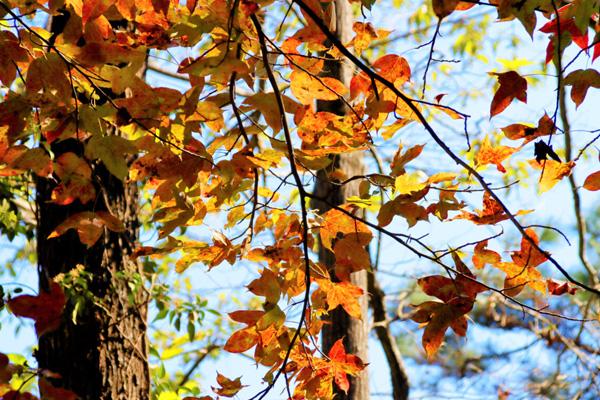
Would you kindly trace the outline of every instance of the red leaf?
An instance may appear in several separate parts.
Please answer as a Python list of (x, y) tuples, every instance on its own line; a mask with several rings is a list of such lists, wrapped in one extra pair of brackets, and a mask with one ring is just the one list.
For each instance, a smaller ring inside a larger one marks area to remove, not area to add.
[(494, 75), (498, 77), (498, 81), (500, 86), (493, 98), (490, 108), (491, 118), (505, 110), (515, 98), (523, 102), (527, 102), (527, 80), (514, 71), (511, 71), (503, 73), (490, 73), (490, 75)]
[(558, 296), (567, 293), (571, 295), (575, 295), (577, 288), (570, 286), (568, 282), (559, 283), (551, 279), (547, 279), (546, 284), (547, 282), (547, 287), (550, 294)]
[(57, 329), (60, 325), (63, 312), (66, 301), (65, 295), (58, 283), (52, 281), (50, 284), (50, 292), (41, 292), (38, 296), (24, 295), (15, 297), (7, 302), (9, 309), (17, 316), (29, 318), (35, 320), (35, 326), (38, 337), (47, 332)]

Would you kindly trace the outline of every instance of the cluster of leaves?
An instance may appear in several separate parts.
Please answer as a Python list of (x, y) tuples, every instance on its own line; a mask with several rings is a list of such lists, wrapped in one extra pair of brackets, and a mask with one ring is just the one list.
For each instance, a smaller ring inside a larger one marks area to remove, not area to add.
[[(270, 1), (201, 0), (184, 2), (130, 1), (35, 2), (14, 0), (0, 2), (0, 13), (14, 20), (14, 27), (0, 29), (0, 77), (4, 97), (0, 107), (0, 160), (3, 177), (31, 174), (58, 182), (51, 199), (56, 205), (89, 204), (102, 194), (102, 187), (94, 179), (94, 167), (100, 163), (118, 180), (136, 182), (151, 194), (152, 222), (159, 226), (159, 244), (137, 247), (135, 256), (158, 259), (176, 253), (175, 271), (181, 273), (199, 261), (211, 269), (225, 262), (249, 261), (260, 267), (257, 278), (246, 286), (262, 302), (259, 308), (230, 312), (230, 319), (244, 326), (230, 335), (223, 348), (233, 354), (252, 351), (255, 362), (269, 369), (264, 378), (269, 391), (280, 377), (296, 382), (289, 398), (327, 399), (333, 396), (334, 385), (348, 392), (348, 375), (357, 375), (366, 363), (345, 350), (340, 340), (324, 355), (315, 343), (323, 324), (320, 317), (341, 306), (352, 318), (364, 318), (357, 303), (364, 291), (350, 282), (351, 273), (371, 269), (368, 247), (375, 231), (385, 234), (414, 253), (444, 267), (449, 276), (433, 275), (417, 280), (423, 292), (438, 299), (418, 304), (411, 319), (425, 326), (422, 343), (428, 357), (435, 357), (449, 327), (460, 337), (467, 333), (467, 317), (481, 293), (492, 291), (520, 304), (517, 298), (527, 287), (543, 295), (575, 293), (567, 283), (545, 282), (537, 266), (548, 260), (574, 284), (597, 293), (594, 289), (574, 280), (542, 247), (534, 231), (523, 227), (517, 218), (527, 210), (511, 212), (481, 174), (479, 166), (494, 165), (502, 174), (510, 157), (538, 140), (530, 167), (540, 171), (539, 189), (545, 193), (574, 171), (574, 160), (562, 161), (544, 140), (556, 133), (555, 116), (543, 114), (536, 126), (515, 123), (501, 129), (508, 140), (523, 140), (519, 148), (493, 144), (486, 136), (475, 151), (473, 166), (459, 157), (431, 126), (429, 116), (463, 121), (467, 115), (440, 103), (412, 99), (412, 70), (406, 58), (388, 53), (367, 64), (359, 58), (372, 41), (388, 34), (364, 22), (353, 25), (355, 36), (344, 44), (330, 31), (333, 3), (297, 0), (291, 4), (305, 24), (269, 38), (262, 22), (274, 7)], [(493, 225), (509, 220), (522, 237), (520, 249), (506, 262), (483, 241), (476, 242), (472, 262), (477, 270), (489, 265), (505, 273), (504, 287), (480, 281), (453, 251), (454, 267), (447, 266), (438, 252), (407, 234), (392, 233), (387, 226), (404, 221), (409, 228), (432, 219), (447, 221), (463, 219), (478, 225)], [(552, 0), (520, 1), (492, 1), (501, 20), (518, 19), (531, 35), (541, 13), (551, 20), (540, 31), (549, 34), (548, 61), (557, 62), (571, 41), (583, 49), (594, 48), (593, 61), (600, 51), (597, 41), (588, 44), (589, 21), (598, 21), (598, 12), (585, 1), (575, 1), (558, 10)], [(420, 157), (425, 146), (399, 147), (389, 167), (351, 178), (333, 167), (332, 158), (344, 153), (370, 151), (375, 135), (392, 143), (399, 131), (418, 124), (430, 137), (430, 143), (461, 167), (431, 174), (406, 166)], [(58, 326), (66, 299), (60, 286), (53, 282), (48, 292), (11, 299), (8, 306), (15, 315), (34, 319), (38, 336)], [(180, 61), (177, 71), (190, 85), (185, 91), (151, 85), (138, 76), (149, 52), (158, 53), (183, 48), (199, 55)], [(91, 248), (107, 231), (120, 232), (126, 228), (110, 211), (86, 211), (74, 214), (54, 228), (49, 240), (75, 229), (82, 243)], [(340, 187), (359, 179), (361, 194), (321, 215), (306, 209), (310, 199), (320, 200), (307, 189), (315, 172), (324, 169)], [(516, 100), (527, 102), (528, 81), (516, 71), (492, 72), (500, 84), (490, 102), (490, 118), (502, 113)], [(578, 107), (590, 88), (600, 88), (599, 73), (592, 68), (568, 73), (562, 84), (572, 86), (571, 97)], [(159, 309), (158, 319), (169, 317), (178, 327), (186, 314), (189, 339), (196, 337), (195, 310), (206, 305), (191, 303), (179, 310)], [(322, 77), (326, 57), (353, 63), (357, 69), (348, 86), (334, 77)], [(57, 33), (29, 24), (23, 16), (34, 12), (68, 15), (64, 28)], [(433, 0), (432, 9), (440, 21), (455, 12), (474, 8), (474, 2)], [(241, 381), (219, 374), (214, 394), (231, 398), (243, 388)], [(459, 195), (476, 183), (483, 189), (483, 210), (471, 211)], [(336, 257), (334, 274), (314, 259), (318, 239)], [(350, 111), (344, 116), (315, 109), (315, 101), (344, 100)], [(185, 228), (210, 226), (212, 241), (195, 240), (179, 235)], [(68, 140), (80, 142), (82, 151), (53, 154), (50, 144)], [(292, 323), (285, 308), (300, 299), (299, 323)], [(600, 173), (594, 172), (583, 185), (588, 190), (600, 189)], [(373, 212), (373, 218), (359, 216), (359, 207)], [(220, 227), (211, 223), (217, 215), (226, 220)], [(124, 22), (136, 25), (134, 30), (118, 29)], [(5, 363), (2, 371), (14, 370)], [(360, 3), (369, 9), (373, 2)]]

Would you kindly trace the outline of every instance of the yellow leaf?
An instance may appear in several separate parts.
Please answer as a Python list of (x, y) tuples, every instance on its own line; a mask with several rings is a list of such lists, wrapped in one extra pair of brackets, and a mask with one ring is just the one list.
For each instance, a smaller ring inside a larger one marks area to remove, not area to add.
[(305, 105), (309, 105), (315, 100), (335, 100), (346, 94), (347, 88), (338, 79), (327, 77), (314, 77), (301, 71), (295, 71), (290, 75), (291, 82), (290, 87), (292, 92), (299, 102)]

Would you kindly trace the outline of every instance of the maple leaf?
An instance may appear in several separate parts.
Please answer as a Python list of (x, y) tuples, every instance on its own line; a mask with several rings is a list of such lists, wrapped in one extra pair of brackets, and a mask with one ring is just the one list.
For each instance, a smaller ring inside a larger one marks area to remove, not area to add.
[(583, 187), (588, 190), (591, 191), (596, 191), (600, 190), (600, 171), (597, 171), (591, 174), (585, 179)]
[(225, 350), (232, 353), (242, 353), (254, 347), (258, 343), (259, 337), (255, 327), (249, 327), (234, 332), (228, 339), (223, 348)]
[[(495, 264), (496, 267), (506, 273), (504, 288), (505, 293), (510, 296), (517, 296), (526, 286), (545, 294), (546, 287), (543, 282), (541, 273), (535, 268), (548, 259), (547, 254), (541, 252), (534, 247), (529, 240), (524, 236), (521, 241), (521, 250), (512, 252), (511, 257), (513, 262), (500, 262)], [(539, 240), (534, 230), (528, 227), (524, 232), (535, 244), (539, 244)]]
[(515, 98), (523, 102), (527, 102), (527, 80), (514, 71), (509, 71), (504, 73), (489, 73), (490, 75), (494, 75), (498, 77), (499, 87), (492, 100), (490, 107), (490, 112), (491, 118), (505, 110)]
[(66, 302), (66, 298), (61, 287), (57, 282), (50, 281), (50, 292), (42, 291), (37, 296), (27, 295), (23, 295), (15, 297), (9, 300), (7, 304), (12, 313), (18, 316), (34, 319), (35, 323), (36, 332), (39, 337), (48, 332), (56, 329), (60, 326), (63, 312)]
[(106, 211), (86, 211), (71, 215), (52, 231), (48, 237), (49, 239), (61, 236), (71, 229), (75, 229), (82, 243), (89, 247), (93, 246), (100, 237), (106, 228), (114, 232), (121, 232), (125, 230), (123, 223), (113, 215)]
[(539, 162), (535, 160), (529, 160), (529, 164), (535, 169), (541, 170), (541, 173), (539, 181), (539, 191), (543, 193), (549, 190), (565, 177), (570, 175), (575, 165), (574, 161), (564, 163), (553, 160), (543, 160)]
[(459, 336), (465, 336), (468, 323), (464, 315), (470, 311), (473, 305), (473, 301), (465, 298), (456, 298), (449, 303), (443, 303), (435, 301), (430, 301), (422, 303), (417, 306), (417, 311), (410, 316), (412, 320), (419, 323), (426, 324), (422, 339), (422, 344), (428, 358), (433, 358), (442, 344), (447, 329), (451, 327)]
[(551, 279), (547, 279), (546, 281), (548, 292), (552, 295), (560, 296), (566, 293), (573, 295), (577, 293), (577, 288), (569, 286), (569, 282), (557, 282)]
[(341, 390), (347, 393), (350, 387), (350, 384), (347, 375), (349, 374), (353, 376), (356, 375), (366, 367), (358, 356), (346, 353), (343, 343), (343, 339), (338, 339), (333, 345), (328, 353), (328, 354), (335, 383)]
[(501, 129), (507, 138), (511, 140), (515, 140), (524, 139), (525, 144), (542, 136), (552, 135), (556, 130), (553, 120), (545, 113), (539, 120), (537, 128), (528, 125), (520, 124), (512, 124)]
[(487, 264), (494, 265), (501, 261), (501, 256), (496, 252), (492, 250), (486, 249), (488, 242), (489, 241), (485, 240), (477, 243), (472, 259), (473, 264), (477, 269), (481, 269)]
[(399, 176), (405, 174), (404, 166), (409, 162), (413, 160), (418, 157), (421, 153), (425, 145), (416, 145), (408, 149), (402, 154), (403, 145), (400, 145), (390, 165), (391, 171), (391, 176)]
[(362, 319), (361, 308), (358, 301), (363, 294), (363, 290), (359, 287), (354, 285), (349, 282), (335, 282), (325, 279), (318, 279), (316, 280), (319, 285), (319, 289), (315, 292), (314, 296), (317, 300), (321, 296), (327, 304), (326, 310), (329, 311), (333, 310), (340, 306), (352, 317), (358, 319)]
[(462, 336), (466, 335), (468, 323), (464, 315), (472, 309), (477, 294), (489, 290), (485, 286), (477, 282), (474, 275), (462, 261), (456, 252), (452, 252), (452, 256), (459, 274), (454, 278), (437, 275), (420, 278), (417, 282), (424, 292), (443, 301), (443, 303), (435, 301), (427, 301), (416, 306), (417, 310), (412, 314), (411, 319), (422, 324), (426, 324), (422, 339), (422, 343), (428, 358), (432, 358), (437, 352), (443, 341), (444, 335), (448, 328), (452, 328), (457, 335)]
[(449, 15), (456, 10), (467, 10), (471, 8), (476, 4), (473, 3), (465, 2), (458, 0), (432, 0), (432, 4), (433, 10), (437, 17), (441, 19)]
[[(371, 240), (372, 234), (369, 228), (363, 223), (354, 219), (349, 215), (340, 210), (332, 209), (322, 215), (323, 222), (320, 227), (319, 232), (323, 246), (329, 250), (333, 251), (334, 240), (340, 238), (338, 235), (349, 236), (353, 236), (358, 244), (365, 247)], [(352, 207), (346, 206), (341, 206), (346, 210), (350, 211)]]
[(10, 87), (13, 81), (15, 80), (17, 72), (17, 65), (20, 63), (27, 62), (29, 59), (28, 53), (26, 49), (20, 46), (19, 39), (11, 32), (7, 30), (2, 30), (0, 33), (0, 80), (4, 85), (6, 87)]
[[(521, 249), (512, 253), (511, 256), (513, 262), (522, 267), (534, 268), (544, 262), (548, 259), (547, 255), (537, 250), (527, 238), (523, 237), (521, 241)], [(524, 231), (537, 246), (539, 243), (539, 239), (533, 229), (529, 228)]]
[(54, 171), (61, 180), (61, 183), (52, 191), (52, 198), (54, 202), (60, 205), (67, 205), (78, 199), (83, 205), (95, 199), (96, 193), (95, 189), (91, 182), (92, 171), (87, 162), (72, 152), (66, 152), (58, 156), (54, 162)]
[[(587, 22), (580, 29), (574, 15), (570, 15), (572, 10), (572, 4), (568, 4), (558, 9), (558, 18), (554, 18), (539, 29), (542, 33), (549, 33), (553, 34), (550, 39), (546, 53), (546, 63), (550, 62), (555, 54), (555, 42), (560, 31), (561, 36), (568, 32), (570, 35), (570, 39), (582, 49), (587, 50), (588, 43)], [(560, 50), (564, 50), (566, 46), (562, 45)], [(562, 44), (563, 38), (560, 38)], [(560, 25), (558, 22), (560, 19)]]
[[(476, 213), (471, 213), (463, 211), (452, 219), (467, 219), (478, 225), (493, 224), (509, 219), (509, 216), (504, 211), (500, 204), (486, 191), (483, 196), (483, 210), (476, 210)], [(520, 210), (513, 214), (516, 216), (526, 214), (531, 212), (533, 210)]]
[(382, 39), (388, 36), (389, 32), (385, 30), (379, 29), (375, 29), (371, 23), (354, 22), (353, 26), (353, 30), (356, 34), (354, 38), (348, 43), (348, 46), (353, 46), (356, 52), (359, 54), (369, 47), (370, 43), (374, 40), (378, 39)]
[(499, 172), (506, 173), (506, 168), (502, 165), (502, 161), (509, 157), (514, 153), (520, 149), (517, 148), (499, 145), (492, 146), (488, 136), (486, 135), (480, 147), (475, 159), (478, 165), (494, 164)]
[(346, 94), (347, 90), (345, 86), (337, 79), (328, 77), (314, 77), (301, 71), (294, 71), (290, 77), (291, 82), (290, 87), (291, 91), (301, 104), (307, 105), (312, 104), (314, 100), (335, 100)]
[(58, 387), (53, 386), (46, 378), (40, 378), (39, 383), (40, 393), (43, 400), (76, 400), (80, 398), (73, 391)]
[(241, 377), (231, 380), (217, 372), (217, 382), (220, 386), (219, 388), (211, 387), (213, 391), (217, 394), (221, 396), (228, 397), (234, 397), (242, 388), (247, 386), (241, 384)]
[(600, 89), (600, 73), (593, 69), (580, 70), (582, 69), (569, 73), (564, 79), (564, 84), (568, 86), (572, 86), (571, 93), (571, 98), (576, 105), (576, 107), (579, 107), (586, 97), (587, 92), (590, 87)]

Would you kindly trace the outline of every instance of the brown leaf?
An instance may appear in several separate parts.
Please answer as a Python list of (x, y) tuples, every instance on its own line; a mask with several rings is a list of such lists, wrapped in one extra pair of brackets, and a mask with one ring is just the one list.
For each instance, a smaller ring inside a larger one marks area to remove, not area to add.
[(490, 75), (494, 75), (498, 77), (498, 81), (500, 86), (493, 98), (491, 103), (490, 110), (491, 118), (505, 110), (515, 98), (523, 102), (527, 102), (527, 80), (514, 71), (511, 71), (503, 73), (490, 73)]

